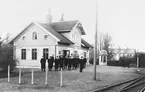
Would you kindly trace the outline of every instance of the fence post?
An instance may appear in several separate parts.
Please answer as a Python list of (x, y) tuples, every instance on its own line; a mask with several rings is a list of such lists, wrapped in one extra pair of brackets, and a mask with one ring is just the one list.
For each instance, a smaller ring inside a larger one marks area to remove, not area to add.
[(45, 85), (47, 85), (48, 73), (48, 67), (46, 67), (45, 78)]
[(62, 88), (62, 77), (63, 77), (62, 73), (62, 69), (61, 67), (60, 76), (60, 85)]
[(8, 82), (10, 82), (10, 66), (8, 64)]
[(32, 67), (31, 71), (32, 69), (31, 74), (31, 83), (33, 86), (34, 82), (34, 71)]
[(19, 84), (21, 84), (21, 68), (19, 68)]

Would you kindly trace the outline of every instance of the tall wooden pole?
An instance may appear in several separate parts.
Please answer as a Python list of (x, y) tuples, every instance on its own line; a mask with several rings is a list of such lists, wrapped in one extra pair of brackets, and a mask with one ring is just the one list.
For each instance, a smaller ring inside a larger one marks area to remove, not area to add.
[(94, 66), (94, 70), (93, 79), (96, 80), (96, 66), (97, 54), (97, 19), (98, 15), (97, 6), (97, 0), (96, 1), (96, 19), (95, 30), (95, 34), (94, 41), (95, 39), (94, 50), (94, 64), (93, 62)]

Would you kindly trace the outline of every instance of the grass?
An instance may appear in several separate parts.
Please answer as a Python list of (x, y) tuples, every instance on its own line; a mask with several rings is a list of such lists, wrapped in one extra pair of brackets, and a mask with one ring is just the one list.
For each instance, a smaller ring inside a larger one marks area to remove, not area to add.
[[(101, 79), (100, 81), (95, 81), (92, 79), (93, 73), (90, 71), (92, 71), (92, 67), (88, 67), (83, 73), (80, 73), (78, 68), (78, 70), (66, 71), (65, 69), (63, 72), (63, 87), (60, 87), (60, 71), (48, 71), (48, 85), (45, 85), (45, 72), (41, 72), (40, 69), (38, 69), (34, 70), (34, 85), (31, 85), (31, 69), (22, 69), (22, 83), (20, 86), (18, 83), (18, 69), (15, 70), (16, 76), (11, 78), (10, 79), (10, 83), (7, 83), (7, 78), (1, 78), (0, 81), (0, 89), (4, 89), (1, 91), (6, 91), (10, 90), (16, 92), (14, 91), (29, 92), (60, 92), (60, 90), (63, 92), (89, 92), (89, 90), (103, 86), (107, 84), (111, 84), (111, 83), (116, 81), (118, 80), (130, 78), (130, 76), (134, 76), (134, 74), (130, 73), (123, 73), (127, 68), (122, 72), (123, 71), (119, 71), (125, 68), (116, 68), (120, 70), (114, 70), (114, 68), (111, 69), (111, 71), (109, 67), (106, 71), (99, 73), (97, 73), (97, 80), (99, 75)], [(121, 72), (118, 74), (114, 73), (113, 70), (116, 71)], [(102, 69), (105, 70), (102, 68), (100, 68), (102, 72)], [(12, 75), (14, 73), (11, 73), (11, 77)], [(7, 76), (7, 73), (4, 74)], [(108, 71), (109, 68), (109, 73)], [(99, 69), (98, 71), (100, 71)], [(0, 74), (1, 76), (1, 72)]]

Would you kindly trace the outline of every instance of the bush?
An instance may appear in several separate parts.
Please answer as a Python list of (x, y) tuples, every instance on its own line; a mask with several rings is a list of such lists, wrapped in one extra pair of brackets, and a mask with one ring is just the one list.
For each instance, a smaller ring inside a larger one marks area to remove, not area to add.
[(7, 71), (8, 69), (8, 65), (10, 65), (10, 71), (13, 71), (15, 69), (16, 63), (18, 61), (15, 60), (5, 59), (1, 61), (0, 62), (0, 67), (2, 70), (3, 71)]
[(10, 65), (11, 72), (12, 71), (13, 71), (16, 65), (17, 61), (18, 60), (13, 60), (13, 47), (7, 44), (5, 44), (5, 45), (0, 47), (0, 69), (2, 69), (2, 71), (7, 71), (8, 69), (8, 65)]
[(117, 60), (110, 60), (112, 61), (108, 61), (107, 64), (107, 65), (112, 66), (120, 66), (120, 62)]
[[(94, 62), (93, 58), (92, 57), (89, 61), (90, 64), (93, 64)], [(96, 65), (99, 65), (99, 59), (96, 60)]]

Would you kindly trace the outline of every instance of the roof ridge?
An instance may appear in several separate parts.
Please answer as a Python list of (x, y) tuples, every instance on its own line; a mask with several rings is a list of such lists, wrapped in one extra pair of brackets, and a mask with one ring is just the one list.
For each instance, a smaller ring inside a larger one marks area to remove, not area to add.
[(67, 22), (78, 21), (80, 20), (69, 20), (67, 21), (56, 21), (51, 23), (53, 24), (54, 23), (58, 23)]

